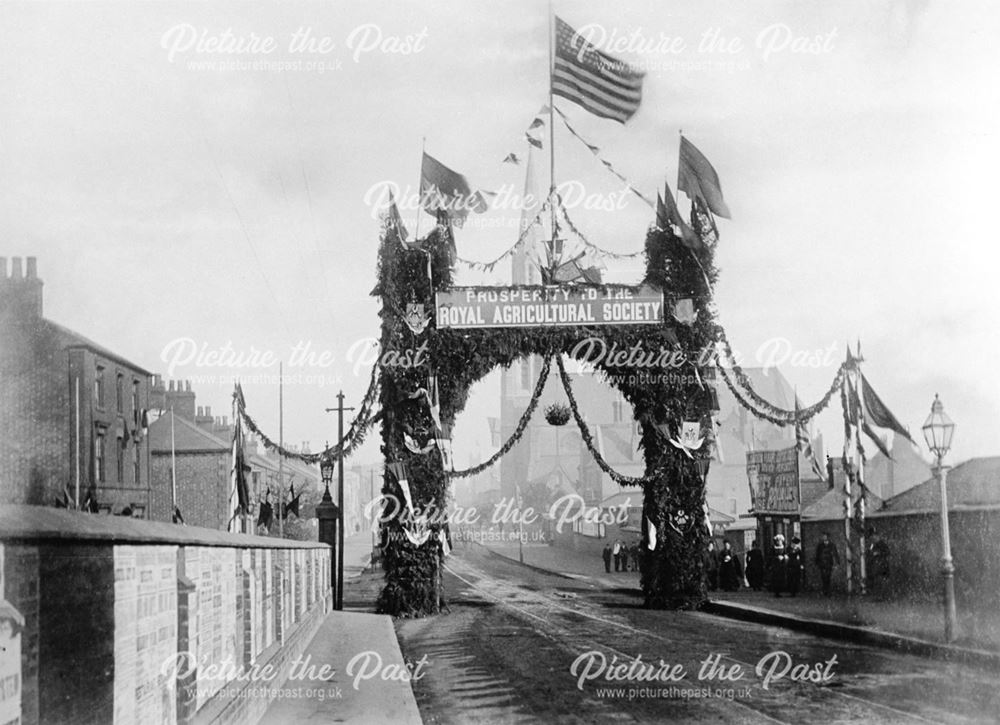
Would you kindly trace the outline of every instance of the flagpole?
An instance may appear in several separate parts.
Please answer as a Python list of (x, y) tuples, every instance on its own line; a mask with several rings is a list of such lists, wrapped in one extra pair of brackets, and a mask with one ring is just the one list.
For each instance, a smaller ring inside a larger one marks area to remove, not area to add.
[(172, 405), (170, 409), (171, 417), (171, 474), (172, 496), (172, 502), (174, 510), (172, 513), (172, 519), (176, 515), (177, 507), (176, 472), (175, 439), (174, 410)]
[[(848, 595), (853, 594), (853, 557), (851, 541), (851, 524), (853, 504), (853, 499), (851, 489), (851, 473), (849, 469), (853, 462), (847, 460), (847, 447), (851, 442), (845, 439), (842, 463), (845, 475), (845, 508), (844, 521), (846, 590)], [(850, 370), (844, 377), (843, 385), (849, 386), (845, 398), (847, 409), (843, 413), (850, 422), (845, 432), (847, 436), (855, 436), (855, 446), (857, 441), (857, 433), (850, 429), (854, 423), (850, 414), (850, 397), (852, 393), (850, 389)], [(850, 348), (848, 343), (848, 359), (851, 358)]]
[(862, 428), (864, 424), (864, 409), (861, 397), (861, 370), (860, 365), (862, 361), (860, 339), (857, 340), (857, 348), (855, 382), (855, 393), (858, 397), (857, 411), (858, 410), (857, 442), (855, 454), (859, 489), (858, 515), (859, 523), (859, 588), (862, 595), (866, 594), (867, 586), (866, 525), (865, 516), (866, 502), (865, 504), (866, 490), (864, 482), (864, 462), (861, 448)]
[(557, 234), (556, 205), (555, 190), (556, 192), (555, 171), (554, 120), (554, 101), (553, 88), (554, 66), (554, 15), (551, 0), (548, 1), (548, 35), (549, 57), (549, 131), (550, 141), (549, 145), (550, 153), (550, 190), (549, 195), (551, 226), (551, 248), (552, 258), (550, 262), (554, 270), (555, 264), (556, 240)]
[[(279, 452), (278, 473), (279, 511), (279, 538), (284, 538), (283, 529), (283, 510), (284, 506), (283, 475), (283, 455)], [(279, 362), (279, 448), (283, 449), (283, 362)]]
[(80, 410), (80, 374), (78, 371), (74, 381), (74, 389), (75, 445), (76, 450), (75, 461), (75, 497), (76, 509), (79, 510), (81, 481), (81, 457)]
[(419, 241), (419, 229), (423, 199), (422, 198), (422, 182), (423, 178), (422, 173), (423, 165), (423, 161), (426, 154), (426, 136), (422, 136), (421, 172), (418, 181), (418, 207), (416, 211), (416, 216), (414, 236), (414, 242)]

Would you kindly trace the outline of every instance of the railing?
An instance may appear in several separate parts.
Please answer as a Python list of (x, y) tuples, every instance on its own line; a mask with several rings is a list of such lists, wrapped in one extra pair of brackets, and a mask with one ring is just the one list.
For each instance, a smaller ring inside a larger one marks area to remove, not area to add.
[(131, 723), (256, 722), (263, 714), (331, 606), (331, 549), (325, 544), (241, 535), (206, 529), (30, 506), (0, 506), (0, 648), (0, 723)]

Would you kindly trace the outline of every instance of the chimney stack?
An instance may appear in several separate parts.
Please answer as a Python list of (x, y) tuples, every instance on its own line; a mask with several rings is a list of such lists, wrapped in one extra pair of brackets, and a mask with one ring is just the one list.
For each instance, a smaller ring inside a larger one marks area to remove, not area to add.
[(11, 257), (10, 272), (8, 276), (7, 257), (0, 257), (0, 316), (28, 324), (35, 324), (43, 311), (42, 282), (37, 275), (37, 259), (29, 256), (26, 261), (27, 277), (22, 272), (22, 257)]
[(175, 414), (192, 422), (196, 422), (196, 408), (195, 404), (196, 396), (191, 390), (189, 381), (172, 381), (166, 395), (166, 407), (173, 409)]

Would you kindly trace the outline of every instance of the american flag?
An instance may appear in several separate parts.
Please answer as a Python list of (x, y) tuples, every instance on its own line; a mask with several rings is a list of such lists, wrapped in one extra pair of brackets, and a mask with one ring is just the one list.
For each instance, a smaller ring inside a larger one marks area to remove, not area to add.
[(556, 16), (555, 53), (551, 93), (571, 100), (597, 116), (611, 119), (624, 123), (638, 110), (641, 100), (643, 73), (636, 71), (622, 62), (602, 52), (578, 35), (574, 29)]

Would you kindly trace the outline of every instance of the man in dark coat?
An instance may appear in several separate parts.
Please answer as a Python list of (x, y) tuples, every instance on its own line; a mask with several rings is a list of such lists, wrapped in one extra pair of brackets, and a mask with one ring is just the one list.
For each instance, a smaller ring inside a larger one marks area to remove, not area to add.
[(718, 587), (718, 556), (715, 548), (714, 541), (710, 540), (705, 551), (703, 563), (707, 578), (707, 586), (709, 591), (715, 591)]
[(775, 597), (780, 597), (782, 591), (787, 588), (788, 558), (788, 553), (785, 544), (785, 540), (783, 535), (779, 534), (774, 537), (770, 560), (770, 587)]
[(719, 576), (719, 587), (725, 591), (737, 591), (743, 578), (743, 572), (742, 565), (739, 558), (733, 550), (729, 541), (727, 540), (723, 542), (723, 550), (718, 554), (719, 564), (718, 574)]
[(791, 545), (788, 554), (788, 561), (787, 576), (788, 590), (793, 598), (796, 596), (802, 585), (804, 570), (804, 557), (801, 545), (801, 541), (798, 537), (794, 537), (791, 541)]
[(817, 546), (815, 560), (821, 576), (823, 594), (827, 596), (831, 595), (831, 582), (832, 570), (835, 565), (839, 565), (840, 561), (838, 552), (835, 546), (830, 540), (829, 534), (824, 533), (821, 541)]
[(752, 542), (752, 546), (746, 555), (746, 577), (750, 587), (755, 591), (759, 591), (763, 588), (764, 574), (764, 556), (759, 547), (758, 541), (756, 539)]
[(603, 550), (602, 555), (606, 572), (610, 573), (611, 569), (612, 550), (610, 544), (606, 544)]
[(889, 579), (889, 558), (890, 554), (887, 542), (872, 528), (868, 532), (869, 541), (867, 554), (868, 576), (868, 584), (869, 592), (876, 594), (883, 594)]

